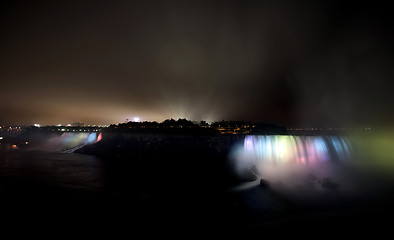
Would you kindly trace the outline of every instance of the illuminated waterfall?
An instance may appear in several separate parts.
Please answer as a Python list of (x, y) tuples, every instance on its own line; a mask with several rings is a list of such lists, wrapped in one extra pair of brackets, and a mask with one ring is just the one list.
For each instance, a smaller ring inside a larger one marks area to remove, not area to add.
[(240, 175), (248, 171), (256, 175), (272, 175), (279, 170), (284, 170), (289, 171), (298, 168), (310, 169), (323, 164), (346, 162), (351, 156), (351, 148), (347, 138), (340, 136), (302, 136), (280, 135), (275, 135), (271, 136), (246, 136), (242, 145), (235, 149), (232, 155), (233, 165), (236, 172)]
[(347, 159), (350, 155), (350, 149), (346, 138), (334, 136), (327, 137), (310, 136), (306, 137), (302, 136), (247, 136), (244, 141), (244, 151), (246, 155), (250, 155), (256, 158), (256, 161), (261, 162), (266, 162), (276, 164), (291, 162), (299, 164), (312, 164), (321, 161), (342, 161)]
[(101, 132), (98, 136), (97, 133), (64, 133), (60, 136), (52, 137), (47, 140), (45, 144), (44, 143), (40, 150), (44, 150), (54, 152), (61, 152), (70, 153), (84, 146), (95, 143), (101, 140), (102, 138)]

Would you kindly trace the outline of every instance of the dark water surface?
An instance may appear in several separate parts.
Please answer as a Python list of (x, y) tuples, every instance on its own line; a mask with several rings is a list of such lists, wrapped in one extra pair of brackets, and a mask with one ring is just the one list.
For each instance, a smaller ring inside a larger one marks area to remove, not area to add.
[(145, 229), (169, 229), (183, 227), (197, 227), (220, 226), (225, 218), (226, 209), (231, 202), (226, 200), (226, 195), (220, 179), (222, 175), (218, 175), (216, 181), (210, 182), (215, 178), (208, 168), (205, 173), (200, 171), (202, 167), (195, 163), (190, 163), (179, 166), (179, 162), (164, 157), (158, 160), (121, 158), (111, 159), (101, 159), (92, 155), (24, 151), (0, 152), (0, 199), (2, 220), (7, 224), (14, 226), (45, 226), (50, 225), (57, 228), (94, 227), (97, 231), (112, 228), (124, 231), (128, 229), (134, 231)]
[[(255, 182), (244, 183), (243, 190), (235, 191), (229, 179), (220, 164), (209, 166), (182, 158), (175, 160), (164, 157), (155, 160), (139, 159), (103, 159), (91, 155), (77, 154), (66, 154), (42, 152), (17, 151), (15, 152), (0, 152), (0, 209), (2, 228), (13, 227), (21, 229), (32, 227), (44, 232), (53, 229), (69, 232), (79, 229), (99, 235), (103, 231), (133, 235), (137, 232), (150, 235), (157, 232), (178, 233), (188, 229), (190, 234), (214, 231), (227, 235), (236, 232), (257, 234), (261, 231), (281, 234), (282, 230), (300, 231), (306, 227), (308, 233), (315, 231), (346, 231), (350, 232), (368, 230), (383, 231), (390, 222), (384, 219), (393, 215), (392, 202), (393, 197), (387, 191), (380, 197), (375, 197), (370, 201), (359, 201), (355, 199), (340, 199), (329, 193), (310, 202), (300, 202), (287, 196), (260, 186)], [(368, 198), (368, 193), (363, 195), (363, 199)], [(204, 163), (215, 159), (204, 159)]]

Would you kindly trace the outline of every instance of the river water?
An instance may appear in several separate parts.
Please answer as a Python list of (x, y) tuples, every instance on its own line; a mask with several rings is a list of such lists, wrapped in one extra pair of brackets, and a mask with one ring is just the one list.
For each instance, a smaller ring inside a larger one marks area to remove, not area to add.
[[(97, 157), (89, 155), (56, 153), (46, 152), (17, 151), (15, 152), (8, 152), (0, 153), (0, 174), (2, 182), (2, 187), (3, 191), (17, 192), (19, 188), (24, 188), (23, 190), (28, 191), (30, 187), (34, 188), (33, 183), (44, 185), (50, 187), (68, 190), (81, 190), (89, 192), (97, 192), (103, 190), (103, 172), (102, 161)], [(18, 184), (18, 180), (22, 185), (12, 185), (13, 183)], [(29, 182), (30, 186), (24, 186), (24, 184)]]
[[(216, 225), (215, 219), (221, 219), (225, 204), (223, 200), (223, 189), (216, 189), (205, 181), (200, 181), (195, 178), (188, 179), (181, 167), (175, 165), (165, 158), (160, 161), (169, 163), (156, 165), (148, 159), (133, 159), (129, 158), (121, 159), (117, 158), (105, 159), (90, 155), (71, 153), (59, 153), (36, 151), (9, 151), (0, 153), (0, 202), (2, 219), (7, 224), (18, 222), (19, 226), (39, 225), (43, 224), (63, 228), (86, 226), (99, 226), (103, 229), (117, 229), (123, 232), (126, 226), (134, 231), (148, 228), (157, 229), (166, 226), (193, 226), (200, 217), (206, 217), (210, 214), (203, 225), (208, 226)], [(187, 164), (184, 168), (191, 168)]]
[[(185, 154), (172, 161), (168, 158), (146, 159), (130, 159), (102, 158), (85, 154), (32, 151), (16, 151), (0, 152), (0, 202), (2, 219), (9, 223), (29, 225), (52, 224), (57, 223), (63, 228), (82, 226), (98, 226), (104, 229), (111, 227), (123, 231), (127, 229), (158, 229), (164, 227), (170, 231), (180, 228), (205, 229), (209, 228), (232, 229), (259, 228), (270, 229), (287, 228), (292, 229), (309, 224), (320, 231), (326, 224), (347, 229), (352, 225), (365, 226), (366, 222), (373, 230), (386, 223), (380, 219), (391, 215), (394, 211), (391, 206), (393, 181), (391, 177), (392, 169), (390, 150), (392, 141), (384, 140), (380, 136), (373, 140), (360, 140), (360, 138), (324, 137), (258, 136), (248, 136), (228, 154), (227, 164), (230, 168), (221, 168), (219, 164), (211, 164), (215, 159), (199, 159), (199, 157)], [(368, 153), (356, 149), (365, 149), (377, 141), (388, 142), (384, 161), (372, 154), (368, 155), (368, 162), (360, 158)], [(223, 184), (226, 171), (232, 171), (245, 181), (231, 186)], [(263, 187), (258, 184), (261, 177), (270, 182), (270, 187)], [(257, 177), (256, 181), (243, 177), (251, 173)], [(324, 187), (323, 180), (329, 178), (329, 184)], [(376, 161), (372, 161), (370, 157), (375, 157)], [(342, 226), (350, 221), (347, 227)]]

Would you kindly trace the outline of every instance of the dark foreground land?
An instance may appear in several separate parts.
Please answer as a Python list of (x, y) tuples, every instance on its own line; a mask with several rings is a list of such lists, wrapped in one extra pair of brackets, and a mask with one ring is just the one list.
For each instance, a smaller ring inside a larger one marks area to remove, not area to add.
[[(54, 231), (58, 234), (71, 234), (82, 231), (92, 236), (99, 236), (104, 233), (119, 236), (167, 234), (190, 238), (198, 234), (209, 235), (213, 233), (223, 236), (236, 236), (232, 234), (261, 236), (289, 234), (313, 238), (328, 235), (340, 236), (344, 233), (358, 236), (370, 231), (378, 235), (391, 230), (394, 210), (392, 206), (394, 196), (390, 184), (372, 194), (365, 194), (361, 199), (347, 199), (339, 201), (323, 198), (309, 202), (294, 200), (278, 193), (271, 188), (238, 179), (232, 174), (229, 168), (228, 156), (229, 148), (238, 140), (234, 137), (221, 147), (213, 139), (199, 136), (152, 138), (126, 137), (117, 136), (82, 149), (80, 153), (66, 154), (24, 151), (0, 152), (0, 205), (1, 229), (16, 234), (44, 234)], [(235, 191), (233, 187), (242, 184), (250, 185), (250, 187)]]

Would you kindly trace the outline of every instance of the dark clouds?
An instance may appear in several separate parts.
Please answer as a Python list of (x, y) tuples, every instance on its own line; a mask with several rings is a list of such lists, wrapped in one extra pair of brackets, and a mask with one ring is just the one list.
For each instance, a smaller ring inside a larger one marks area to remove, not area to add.
[(36, 122), (51, 124), (80, 121), (88, 123), (116, 123), (135, 116), (148, 120), (184, 117), (195, 120), (216, 120), (225, 119), (265, 121), (289, 125), (309, 125), (317, 126), (390, 123), (394, 118), (391, 108), (393, 101), (388, 85), (392, 76), (392, 29), (388, 11), (378, 3), (374, 5), (345, 4), (341, 1), (299, 2), (267, 1), (43, 1), (5, 1), (1, 7), (0, 28), (0, 76), (2, 80), (0, 111), (0, 123), (19, 123), (30, 124)]

